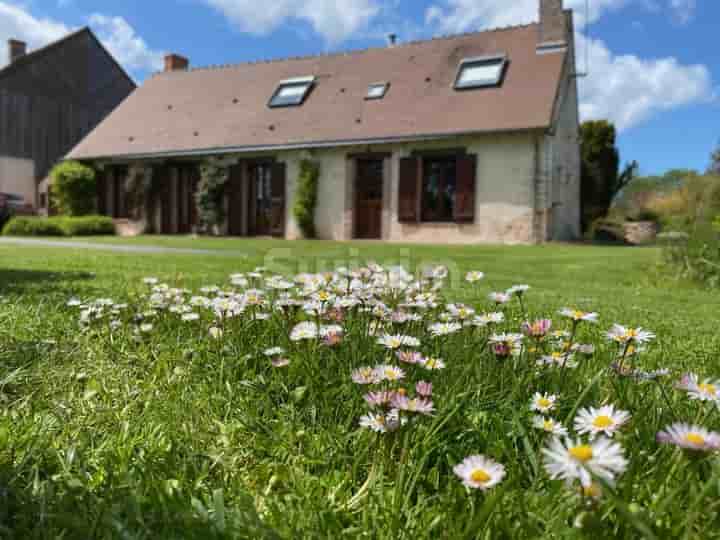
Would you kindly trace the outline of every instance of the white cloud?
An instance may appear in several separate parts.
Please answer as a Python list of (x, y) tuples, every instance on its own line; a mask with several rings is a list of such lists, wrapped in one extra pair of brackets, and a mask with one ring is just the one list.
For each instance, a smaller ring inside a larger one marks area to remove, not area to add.
[(259, 35), (267, 34), (289, 20), (295, 19), (309, 23), (315, 31), (330, 43), (338, 43), (366, 28), (369, 23), (381, 10), (377, 0), (308, 0), (301, 2), (294, 0), (272, 0), (259, 5), (257, 0), (203, 0), (219, 11), (242, 31)]
[(645, 121), (657, 113), (693, 103), (708, 101), (713, 97), (712, 79), (708, 68), (703, 65), (683, 65), (676, 58), (642, 59), (634, 55), (613, 55), (603, 41), (587, 39), (579, 34), (576, 38), (579, 51), (589, 46), (589, 77), (579, 80), (582, 119), (601, 118), (611, 118), (621, 132)]
[[(530, 23), (538, 19), (539, 5), (538, 0), (515, 0), (511, 3), (503, 0), (442, 0), (442, 4), (434, 4), (426, 10), (426, 22), (437, 26), (440, 32), (455, 33), (478, 29), (483, 29)], [(587, 22), (593, 23), (600, 18), (604, 12), (620, 9), (632, 0), (594, 0), (589, 3), (589, 12), (585, 11), (585, 0), (565, 0), (565, 6), (574, 10), (576, 30), (584, 28)]]
[[(150, 48), (124, 18), (97, 14), (88, 17), (89, 23), (105, 46), (125, 68), (131, 71), (145, 71), (162, 69), (163, 54)], [(77, 29), (58, 20), (37, 17), (20, 5), (0, 0), (0, 48), (9, 39), (17, 39), (27, 42), (30, 51), (46, 45), (61, 38)], [(5, 50), (0, 49), (0, 68), (7, 63), (7, 55)]]
[(145, 41), (141, 38), (124, 18), (116, 16), (108, 16), (100, 14), (93, 14), (88, 19), (91, 26), (110, 53), (128, 70), (153, 71), (162, 69), (163, 63), (163, 53), (149, 48)]
[[(71, 28), (60, 22), (48, 19), (35, 17), (19, 6), (5, 2), (0, 2), (0, 47), (4, 46), (8, 39), (17, 39), (27, 42), (30, 48), (36, 48), (58, 39), (70, 32)], [(3, 48), (0, 52), (0, 68), (7, 63), (7, 53)]]
[[(646, 59), (633, 55), (614, 55), (603, 41), (588, 39), (582, 32), (587, 23), (595, 22), (608, 12), (620, 9), (634, 0), (596, 0), (590, 3), (590, 12), (585, 16), (585, 0), (565, 0), (565, 6), (575, 9), (576, 46), (579, 70), (586, 71), (585, 54), (589, 57), (588, 76), (579, 80), (582, 119), (609, 118), (622, 131), (646, 121), (654, 115), (681, 106), (713, 99), (712, 77), (707, 67), (702, 65), (685, 65), (673, 57)], [(508, 0), (442, 0), (442, 4), (435, 4), (426, 11), (426, 22), (441, 31), (451, 33), (529, 23), (538, 19), (538, 0), (518, 0), (509, 5)], [(670, 0), (673, 8), (681, 14), (693, 13), (695, 0)], [(639, 0), (642, 6), (650, 10), (657, 6), (653, 0)], [(679, 20), (685, 20), (678, 14)]]
[(696, 0), (670, 0), (670, 7), (676, 20), (681, 24), (687, 24), (694, 18), (697, 5), (696, 4)]

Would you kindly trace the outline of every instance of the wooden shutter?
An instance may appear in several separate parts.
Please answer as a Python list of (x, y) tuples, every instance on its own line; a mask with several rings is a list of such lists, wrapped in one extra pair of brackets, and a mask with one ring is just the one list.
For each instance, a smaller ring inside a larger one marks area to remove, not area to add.
[(473, 155), (463, 155), (457, 157), (456, 168), (456, 190), (455, 197), (454, 218), (456, 222), (465, 223), (470, 223), (474, 222), (475, 214), (476, 173), (477, 156)]
[(271, 193), (272, 207), (271, 232), (273, 236), (277, 236), (284, 237), (285, 231), (285, 202), (286, 180), (286, 167), (285, 163), (273, 163), (271, 175)]
[(105, 215), (107, 212), (107, 194), (108, 172), (106, 171), (97, 175), (96, 185), (97, 193), (97, 211), (99, 215)]
[(399, 182), (398, 205), (398, 219), (400, 222), (413, 223), (419, 221), (419, 187), (420, 159), (416, 157), (408, 157), (400, 159)]

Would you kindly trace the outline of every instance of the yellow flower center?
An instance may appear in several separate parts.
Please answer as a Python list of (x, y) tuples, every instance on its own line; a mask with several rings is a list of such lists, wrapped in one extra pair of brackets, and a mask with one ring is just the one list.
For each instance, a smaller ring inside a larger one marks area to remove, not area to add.
[(396, 374), (394, 370), (390, 369), (386, 369), (385, 372), (385, 374), (386, 378), (392, 380), (396, 378)]
[(717, 392), (715, 385), (707, 383), (703, 383), (698, 385), (698, 388), (702, 393), (712, 395), (716, 394)]
[[(561, 352), (555, 351), (550, 355), (555, 359), (558, 359), (562, 358), (563, 354)], [(566, 347), (569, 344), (565, 344)]]
[(476, 469), (471, 473), (470, 477), (473, 481), (481, 484), (485, 484), (491, 480), (491, 476), (485, 471), (481, 469)]
[(587, 445), (582, 445), (573, 447), (568, 450), (571, 456), (577, 460), (584, 463), (592, 459), (593, 455), (593, 451), (591, 446)]
[(692, 444), (696, 445), (701, 446), (705, 444), (705, 438), (701, 435), (697, 433), (691, 432), (692, 433), (688, 433), (685, 437), (686, 441)]
[(581, 319), (584, 315), (584, 312), (577, 310), (573, 312), (573, 318), (577, 319)]
[(552, 431), (554, 426), (554, 422), (551, 420), (544, 420), (543, 424), (544, 430), (548, 431)]
[(543, 397), (543, 398), (538, 399), (537, 404), (540, 408), (548, 408), (552, 406), (552, 402), (548, 399)]
[(601, 497), (601, 487), (596, 483), (594, 482), (589, 485), (582, 488), (584, 496), (594, 498)]
[(600, 415), (593, 420), (593, 426), (600, 429), (604, 429), (609, 427), (613, 425), (613, 420), (608, 416), (604, 415)]

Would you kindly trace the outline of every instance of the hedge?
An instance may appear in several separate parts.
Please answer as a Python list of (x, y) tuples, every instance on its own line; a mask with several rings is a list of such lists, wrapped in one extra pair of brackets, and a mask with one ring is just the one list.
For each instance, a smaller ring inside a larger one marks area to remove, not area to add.
[(8, 236), (76, 236), (109, 235), (115, 234), (114, 224), (111, 218), (104, 216), (69, 217), (61, 216), (48, 218), (34, 217), (14, 217), (2, 228), (2, 234)]

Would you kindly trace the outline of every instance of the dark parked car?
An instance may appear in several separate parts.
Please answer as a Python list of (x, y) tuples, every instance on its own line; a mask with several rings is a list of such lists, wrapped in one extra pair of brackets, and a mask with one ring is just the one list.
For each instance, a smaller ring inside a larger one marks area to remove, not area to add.
[(23, 197), (17, 194), (5, 193), (0, 192), (0, 229), (4, 225), (7, 220), (14, 215), (32, 215), (32, 207), (26, 203)]

